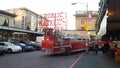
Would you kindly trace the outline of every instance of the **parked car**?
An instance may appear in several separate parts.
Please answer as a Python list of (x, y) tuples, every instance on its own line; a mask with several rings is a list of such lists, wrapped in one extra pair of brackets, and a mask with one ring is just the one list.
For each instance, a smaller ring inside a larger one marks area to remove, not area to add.
[(3, 55), (5, 52), (4, 46), (2, 45), (0, 45), (0, 55)]
[(23, 43), (29, 46), (32, 46), (34, 50), (40, 50), (41, 48), (42, 47), (38, 44), (37, 43), (25, 40), (22, 40), (18, 43)]
[(33, 51), (33, 47), (31, 46), (27, 46), (26, 44), (22, 43), (13, 43), (16, 45), (21, 47), (22, 49), (22, 51)]
[(5, 50), (5, 52), (9, 53), (16, 52), (21, 52), (22, 50), (23, 49), (19, 46), (16, 46), (15, 44), (8, 42), (0, 42), (0, 45), (4, 46)]
[(36, 42), (31, 41), (30, 44), (35, 47), (36, 47), (36, 50), (41, 50), (41, 44)]

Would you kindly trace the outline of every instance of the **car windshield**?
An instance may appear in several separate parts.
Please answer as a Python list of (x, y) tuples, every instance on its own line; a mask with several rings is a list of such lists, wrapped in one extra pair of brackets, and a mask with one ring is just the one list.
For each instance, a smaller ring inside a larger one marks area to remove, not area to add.
[(9, 42), (3, 42), (6, 44), (10, 46), (15, 46), (15, 45)]
[(26, 46), (26, 45), (22, 43), (18, 43), (22, 46)]
[(30, 41), (26, 40), (22, 40), (18, 43), (30, 44)]

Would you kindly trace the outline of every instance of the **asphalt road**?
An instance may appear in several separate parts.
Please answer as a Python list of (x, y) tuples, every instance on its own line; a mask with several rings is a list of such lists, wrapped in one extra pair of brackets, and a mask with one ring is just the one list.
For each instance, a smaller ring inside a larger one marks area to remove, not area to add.
[(70, 68), (70, 67), (78, 58), (81, 54), (80, 52), (75, 53), (68, 56), (64, 56), (60, 54), (58, 55), (50, 55), (50, 54), (39, 51), (34, 51), (32, 52), (26, 52), (18, 53), (10, 54), (6, 54), (2, 56), (0, 56), (0, 68)]

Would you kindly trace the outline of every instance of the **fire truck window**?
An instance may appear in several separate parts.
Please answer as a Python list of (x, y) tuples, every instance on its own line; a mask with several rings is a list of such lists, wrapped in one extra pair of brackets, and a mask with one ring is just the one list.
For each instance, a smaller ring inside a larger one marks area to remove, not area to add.
[(56, 31), (56, 36), (60, 37), (59, 36), (59, 31)]
[(57, 31), (53, 30), (52, 35), (55, 36), (56, 36), (56, 32)]
[(47, 30), (46, 32), (46, 36), (50, 36), (50, 30)]

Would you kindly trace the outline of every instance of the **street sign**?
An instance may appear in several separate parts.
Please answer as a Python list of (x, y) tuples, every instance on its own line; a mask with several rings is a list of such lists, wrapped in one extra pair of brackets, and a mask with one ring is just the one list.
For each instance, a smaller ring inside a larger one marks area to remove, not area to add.
[(87, 23), (84, 28), (87, 32), (90, 28), (90, 27)]

